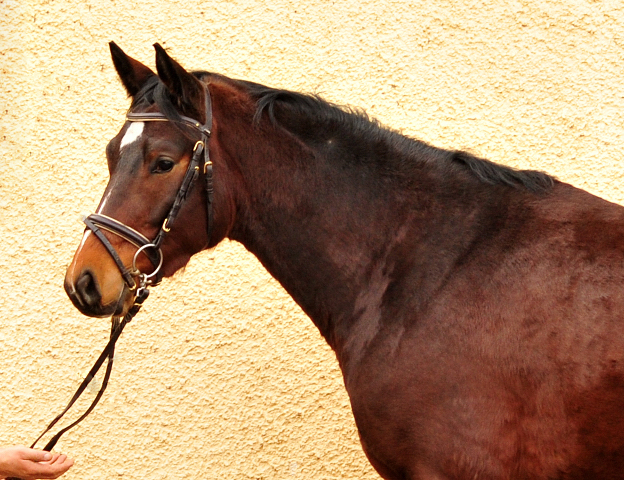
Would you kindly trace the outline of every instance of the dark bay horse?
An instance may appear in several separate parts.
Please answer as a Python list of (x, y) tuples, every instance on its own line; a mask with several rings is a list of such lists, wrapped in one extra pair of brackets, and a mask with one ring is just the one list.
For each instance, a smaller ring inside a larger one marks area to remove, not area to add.
[[(384, 479), (624, 479), (624, 209), (539, 172), (514, 170), (465, 153), (438, 149), (385, 128), (362, 113), (333, 105), (317, 97), (267, 87), (206, 72), (188, 72), (156, 44), (157, 74), (111, 43), (113, 63), (132, 100), (128, 120), (106, 150), (111, 177), (95, 217), (120, 262), (90, 229), (86, 232), (66, 276), (65, 289), (79, 311), (91, 316), (121, 315), (131, 307), (136, 289), (125, 277), (142, 278), (154, 268), (148, 255), (136, 255), (138, 245), (161, 252), (164, 262), (156, 277), (173, 275), (195, 254), (228, 238), (240, 242), (260, 260), (314, 322), (338, 358), (364, 451)], [(177, 207), (176, 223), (162, 222)], [(155, 248), (139, 240), (158, 238)], [(119, 224), (136, 233), (122, 235)]]

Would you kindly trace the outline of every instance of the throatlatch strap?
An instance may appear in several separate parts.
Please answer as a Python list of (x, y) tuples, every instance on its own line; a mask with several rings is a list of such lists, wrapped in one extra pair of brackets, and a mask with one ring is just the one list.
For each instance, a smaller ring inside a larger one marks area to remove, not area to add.
[[(204, 153), (204, 169), (203, 167), (205, 182), (207, 221), (207, 244), (209, 244), (212, 235), (213, 219), (213, 210), (212, 206), (214, 189), (213, 188), (213, 168), (211, 160), (210, 161), (208, 138), (205, 138)], [(206, 86), (205, 91), (205, 111), (206, 123), (203, 130), (208, 131), (207, 137), (209, 137), (212, 129), (212, 105), (211, 96), (208, 88)]]
[(214, 190), (213, 185), (213, 177), (212, 172), (213, 168), (212, 163), (209, 159), (209, 154), (207, 146), (205, 152), (204, 175), (205, 182), (207, 217), (207, 230), (208, 234), (207, 243), (209, 243), (212, 232), (213, 222), (213, 209), (212, 207)]

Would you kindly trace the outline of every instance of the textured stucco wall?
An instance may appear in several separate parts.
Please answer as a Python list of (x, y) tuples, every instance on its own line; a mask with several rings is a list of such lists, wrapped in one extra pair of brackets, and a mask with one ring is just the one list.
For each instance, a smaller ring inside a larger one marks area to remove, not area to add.
[[(74, 310), (62, 289), (63, 274), (81, 236), (79, 213), (93, 211), (108, 180), (103, 148), (120, 127), (128, 104), (109, 59), (107, 41), (114, 40), (131, 55), (153, 64), (152, 42), (161, 42), (183, 64), (290, 89), (322, 93), (328, 100), (362, 107), (386, 124), (440, 146), (463, 149), (515, 167), (539, 168), (618, 203), (624, 201), (622, 186), (624, 17), (621, 0), (491, 0), (482, 2), (359, 0), (186, 1), (168, 0), (0, 0), (0, 444), (28, 443), (65, 404), (106, 341), (108, 322), (84, 317)], [(123, 334), (109, 391), (91, 417), (59, 443), (59, 449), (78, 459), (67, 479), (378, 479), (363, 457), (335, 358), (309, 320), (242, 246), (227, 242), (194, 258), (187, 269), (155, 290), (144, 309)]]

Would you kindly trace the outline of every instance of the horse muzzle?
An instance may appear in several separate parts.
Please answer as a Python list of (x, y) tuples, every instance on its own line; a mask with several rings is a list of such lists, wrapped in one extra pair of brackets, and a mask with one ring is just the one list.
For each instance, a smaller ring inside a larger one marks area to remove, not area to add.
[[(102, 215), (95, 214), (83, 219), (88, 227), (84, 234), (83, 239), (67, 271), (64, 284), (65, 289), (72, 302), (80, 312), (91, 317), (122, 316), (130, 309), (139, 289), (158, 283), (163, 258), (160, 249), (150, 242), (147, 238), (121, 223)], [(155, 268), (150, 275), (141, 274), (137, 266), (138, 255), (143, 252)], [(102, 230), (106, 231), (113, 235), (112, 239), (118, 244), (114, 247)]]
[(123, 316), (132, 305), (133, 295), (126, 285), (120, 282), (121, 288), (111, 292), (105, 292), (100, 285), (95, 274), (89, 269), (85, 269), (79, 273), (75, 280), (68, 274), (65, 279), (64, 286), (66, 293), (76, 308), (85, 315), (93, 317)]

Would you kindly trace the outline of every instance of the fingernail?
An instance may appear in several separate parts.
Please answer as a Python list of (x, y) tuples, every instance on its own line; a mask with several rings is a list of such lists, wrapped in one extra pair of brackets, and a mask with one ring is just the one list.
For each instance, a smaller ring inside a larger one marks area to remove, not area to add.
[(45, 453), (43, 459), (46, 461), (51, 459), (52, 457), (50, 453)]

